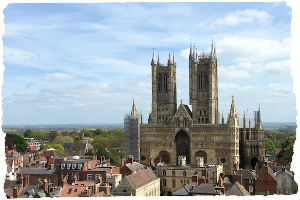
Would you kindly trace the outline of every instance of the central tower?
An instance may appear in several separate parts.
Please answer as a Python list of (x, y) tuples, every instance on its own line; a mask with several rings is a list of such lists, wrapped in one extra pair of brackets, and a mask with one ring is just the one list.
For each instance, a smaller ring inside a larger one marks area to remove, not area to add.
[(192, 118), (194, 124), (216, 124), (218, 121), (217, 117), (218, 109), (218, 91), (217, 68), (217, 60), (215, 47), (212, 42), (210, 55), (203, 53), (199, 55), (195, 47), (190, 46), (189, 63), (189, 91), (190, 105), (192, 105)]

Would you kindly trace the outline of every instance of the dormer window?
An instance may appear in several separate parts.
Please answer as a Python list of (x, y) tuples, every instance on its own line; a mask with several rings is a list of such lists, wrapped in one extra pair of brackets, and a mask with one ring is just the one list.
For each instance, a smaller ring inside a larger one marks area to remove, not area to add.
[(71, 168), (71, 164), (69, 162), (67, 165), (67, 169), (70, 169)]
[(76, 164), (72, 164), (72, 169), (76, 169)]
[(78, 164), (78, 169), (82, 169), (82, 164)]
[(88, 169), (92, 168), (91, 167), (91, 163), (88, 163)]

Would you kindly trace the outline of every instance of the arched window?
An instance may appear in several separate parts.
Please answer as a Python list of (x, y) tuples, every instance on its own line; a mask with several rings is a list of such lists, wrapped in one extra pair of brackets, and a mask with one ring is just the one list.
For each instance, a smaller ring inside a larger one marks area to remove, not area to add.
[(186, 171), (184, 170), (183, 172), (183, 176), (186, 176)]
[(163, 176), (166, 176), (166, 170), (163, 170)]
[(187, 125), (187, 120), (188, 119), (184, 118), (184, 127), (188, 126)]
[(172, 187), (175, 188), (176, 186), (176, 182), (173, 178), (172, 183)]
[(172, 176), (175, 176), (175, 170), (172, 171)]
[(162, 179), (162, 184), (165, 188), (166, 184), (166, 180), (164, 179)]

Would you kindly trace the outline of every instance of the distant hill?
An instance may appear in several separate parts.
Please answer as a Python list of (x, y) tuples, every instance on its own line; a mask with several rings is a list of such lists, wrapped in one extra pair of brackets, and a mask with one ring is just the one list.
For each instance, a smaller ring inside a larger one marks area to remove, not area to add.
[(2, 128), (5, 129), (15, 129), (20, 130), (33, 129), (52, 130), (71, 129), (91, 129), (98, 128), (105, 129), (118, 128), (122, 128), (125, 126), (122, 124), (47, 124), (43, 125), (3, 125)]
[(270, 131), (281, 132), (296, 132), (297, 124), (294, 122), (264, 122), (262, 123), (264, 130)]

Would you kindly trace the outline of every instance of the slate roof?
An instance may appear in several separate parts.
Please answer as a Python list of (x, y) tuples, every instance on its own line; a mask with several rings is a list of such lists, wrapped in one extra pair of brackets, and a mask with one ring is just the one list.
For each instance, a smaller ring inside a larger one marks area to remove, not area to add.
[(242, 173), (242, 178), (244, 179), (251, 180), (255, 179), (255, 175), (250, 172), (249, 170), (243, 169), (242, 170), (238, 170), (236, 173), (237, 175), (241, 175)]
[(237, 181), (227, 190), (226, 194), (229, 195), (245, 196), (249, 196), (250, 195), (248, 191), (238, 182)]
[(38, 167), (36, 168), (20, 168), (17, 173), (18, 174), (56, 174), (57, 170), (56, 172), (56, 169), (51, 169), (53, 170), (46, 168)]
[(215, 190), (215, 186), (213, 184), (209, 183), (202, 183), (193, 190), (190, 192), (197, 194), (205, 194), (214, 195), (216, 193)]
[(29, 185), (23, 188), (23, 189), (20, 195), (20, 198), (27, 198), (31, 196), (34, 197), (38, 196), (41, 197), (45, 197), (45, 193), (43, 189), (43, 185), (40, 183), (36, 184), (38, 185)]
[(158, 179), (157, 177), (150, 168), (148, 168), (137, 172), (136, 173), (125, 177), (124, 179), (128, 179), (127, 180), (133, 189), (136, 189), (157, 179)]
[(192, 117), (192, 113), (189, 107), (187, 107), (189, 106), (184, 104), (184, 107), (190, 116), (191, 117)]
[(191, 183), (193, 184), (187, 184), (183, 187), (176, 191), (171, 194), (174, 196), (189, 196), (191, 195), (192, 187), (194, 184), (196, 187), (197, 183), (195, 182)]
[(133, 164), (129, 163), (126, 164), (126, 167), (129, 167), (127, 168), (133, 172), (141, 169), (145, 169), (145, 166), (137, 162), (133, 162)]

